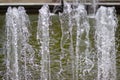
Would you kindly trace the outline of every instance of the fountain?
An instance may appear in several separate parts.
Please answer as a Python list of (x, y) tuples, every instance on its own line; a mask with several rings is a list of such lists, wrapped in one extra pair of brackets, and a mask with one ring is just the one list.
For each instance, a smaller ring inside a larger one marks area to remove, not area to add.
[(101, 6), (98, 10), (96, 14), (96, 28), (95, 26), (96, 32), (95, 31), (96, 35), (96, 45), (97, 49), (98, 61), (98, 80), (116, 80), (116, 56), (115, 41), (115, 33), (117, 25), (116, 21), (117, 23), (117, 21), (114, 11), (114, 7), (107, 7), (109, 8)]
[[(9, 80), (9, 76), (11, 76), (11, 79), (13, 80), (15, 80), (13, 79), (18, 80), (18, 68), (19, 70), (18, 63), (18, 47), (17, 43), (18, 39), (17, 30), (19, 27), (16, 26), (19, 26), (19, 21), (18, 10), (16, 8), (10, 9), (12, 8), (8, 8), (8, 13), (6, 13), (7, 18), (6, 16), (6, 18), (7, 22), (6, 20), (7, 34), (7, 47), (6, 45), (7, 51), (7, 59), (6, 63), (7, 69), (7, 80)], [(13, 55), (13, 59), (12, 57)], [(11, 36), (12, 35), (14, 36)]]
[[(59, 17), (57, 14), (58, 21), (60, 26), (58, 27), (55, 23), (55, 26), (53, 26), (53, 15), (50, 14), (49, 7), (48, 5), (43, 5), (43, 6), (39, 11), (38, 25), (35, 32), (36, 36), (36, 40), (38, 48), (34, 48), (34, 40), (32, 45), (30, 41), (30, 40), (33, 33), (29, 30), (30, 28), (30, 21), (28, 16), (26, 13), (25, 9), (22, 7), (14, 8), (16, 7), (9, 7), (6, 14), (6, 33), (7, 37), (6, 46), (6, 74), (4, 75), (4, 79), (7, 80), (116, 80), (116, 56), (115, 33), (117, 26), (117, 20), (114, 7), (105, 7), (101, 6), (97, 11), (96, 8), (96, 4), (93, 0), (94, 6), (93, 5), (94, 12), (93, 10), (94, 18), (93, 16), (94, 22), (94, 26), (91, 26), (90, 19), (90, 18), (85, 8), (85, 5), (77, 3), (78, 4), (70, 4), (65, 2), (64, 5), (63, 12), (59, 13)], [(94, 29), (93, 33), (91, 36), (91, 31), (93, 27)], [(94, 37), (94, 39), (93, 40), (90, 38)]]
[(6, 14), (6, 24), (7, 38), (6, 47), (7, 51), (5, 52), (7, 52), (6, 57), (7, 55), (6, 64), (7, 69), (6, 72), (6, 80), (27, 80), (33, 77), (31, 74), (32, 74), (32, 70), (31, 69), (34, 65), (34, 50), (33, 50), (31, 45), (29, 45), (29, 39), (30, 33), (28, 31), (29, 24), (29, 20), (27, 14), (26, 14), (24, 9), (23, 7), (19, 7), (18, 9), (14, 7), (14, 8), (9, 7)]
[(51, 74), (50, 65), (50, 55), (49, 51), (50, 53), (49, 48), (49, 25), (50, 21), (49, 23), (50, 19), (50, 14), (48, 5), (44, 5), (39, 11), (39, 17), (37, 31), (38, 29), (37, 34), (37, 38), (39, 41), (40, 46), (41, 44), (40, 48), (40, 52), (39, 53), (41, 56), (41, 72), (40, 70), (41, 74), (40, 77), (41, 75), (41, 80), (51, 80), (51, 76), (50, 72)]

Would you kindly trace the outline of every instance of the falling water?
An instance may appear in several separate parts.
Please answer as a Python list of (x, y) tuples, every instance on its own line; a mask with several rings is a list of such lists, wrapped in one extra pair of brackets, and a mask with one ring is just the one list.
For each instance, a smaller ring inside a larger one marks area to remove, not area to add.
[(98, 10), (96, 14), (96, 28), (95, 26), (96, 32), (96, 43), (98, 58), (98, 78), (96, 79), (101, 80), (116, 80), (116, 56), (115, 41), (115, 33), (117, 25), (116, 17), (114, 11), (115, 10), (114, 7), (107, 7), (109, 8), (101, 6)]
[(40, 48), (41, 49), (39, 53), (42, 57), (41, 60), (41, 73), (40, 77), (41, 75), (41, 80), (51, 80), (50, 76), (51, 78), (50, 70), (51, 72), (50, 67), (50, 60), (49, 45), (49, 25), (50, 21), (49, 23), (50, 19), (50, 16), (49, 9), (48, 5), (44, 5), (39, 11), (39, 17), (37, 31), (37, 39), (39, 40)]
[[(70, 80), (75, 80), (84, 79), (86, 76), (88, 72), (89, 74), (91, 70), (94, 66), (94, 63), (89, 59), (90, 53), (89, 49), (90, 49), (89, 33), (90, 27), (87, 16), (87, 13), (84, 6), (82, 5), (75, 5), (74, 4), (73, 9), (70, 4), (66, 3), (65, 2), (64, 11), (61, 15), (60, 13), (61, 30), (62, 32), (61, 41), (61, 45), (60, 43), (61, 50), (60, 67), (61, 68), (59, 73), (60, 75), (65, 76), (61, 74), (63, 74), (66, 70), (64, 70), (64, 66), (61, 61), (64, 59), (65, 59), (66, 55), (69, 56), (68, 54), (70, 54), (71, 57), (70, 58), (71, 68), (72, 72), (71, 70), (72, 79)], [(67, 47), (64, 46), (69, 46), (68, 50)], [(65, 79), (65, 77), (61, 78), (64, 79)]]
[(18, 39), (17, 31), (18, 27), (16, 26), (19, 26), (19, 14), (17, 8), (13, 8), (13, 9), (10, 7), (9, 7), (7, 12), (6, 15), (6, 21), (7, 35), (7, 46), (6, 44), (7, 52), (7, 65), (6, 63), (7, 67), (7, 80), (11, 79), (12, 80), (19, 80), (18, 77), (18, 68), (19, 70), (18, 63), (18, 47), (17, 43)]
[(22, 79), (27, 80), (30, 79), (28, 80), (34, 79), (34, 76), (32, 75), (34, 70), (32, 69), (36, 66), (33, 65), (35, 65), (34, 60), (34, 53), (35, 53), (32, 47), (29, 43), (29, 38), (31, 34), (29, 33), (28, 28), (30, 27), (30, 23), (28, 15), (27, 16), (26, 12), (23, 7), (18, 7), (19, 15), (20, 24), (18, 28), (18, 34), (17, 34), (19, 38), (18, 42), (17, 46), (18, 45), (19, 52), (18, 50), (19, 56), (19, 68), (20, 66), (19, 71), (20, 69), (19, 74), (22, 74), (18, 77), (21, 77), (18, 79)]
[(89, 52), (90, 46), (89, 35), (90, 27), (87, 16), (87, 13), (84, 6), (82, 5), (78, 5), (76, 9), (75, 8), (76, 12), (75, 16), (77, 29), (76, 33), (77, 31), (76, 40), (76, 52), (75, 50), (76, 56), (75, 60), (76, 68), (76, 80), (82, 79), (83, 80), (84, 80), (86, 75), (89, 73), (90, 73), (91, 69), (94, 67), (94, 63), (89, 59), (90, 55), (90, 50)]
[(90, 0), (90, 4), (88, 8), (88, 13), (90, 18), (94, 18), (96, 13), (97, 8), (98, 6), (99, 0)]
[[(72, 80), (76, 79), (73, 77), (75, 77), (74, 70), (74, 54), (73, 39), (73, 27), (72, 20), (72, 16), (71, 12), (72, 14), (72, 9), (70, 4), (66, 3), (65, 2), (64, 10), (62, 14), (60, 14), (59, 19), (60, 17), (61, 29), (62, 33), (60, 46), (61, 50), (60, 61), (60, 68), (59, 75), (62, 75), (62, 77), (62, 79), (60, 80), (64, 80), (66, 78), (64, 77), (63, 77), (62, 73), (64, 73), (65, 72), (64, 67), (65, 66), (63, 66), (61, 61), (65, 59), (64, 58), (66, 57), (67, 54), (67, 57), (69, 53), (70, 54), (70, 58), (68, 59), (70, 59), (70, 63), (72, 64), (70, 64), (72, 71), (71, 72), (72, 76)], [(68, 46), (68, 48), (64, 47), (67, 46)], [(69, 64), (69, 61), (68, 62)]]
[[(6, 46), (7, 52), (7, 58), (6, 62), (7, 70), (6, 76), (7, 76), (6, 80), (27, 80), (31, 78), (32, 77), (31, 74), (33, 72), (26, 70), (28, 69), (30, 69), (34, 63), (33, 64), (34, 52), (31, 45), (29, 45), (29, 39), (30, 33), (28, 32), (28, 28), (26, 27), (29, 27), (29, 20), (27, 14), (26, 14), (24, 9), (23, 7), (19, 7), (18, 9), (14, 7), (14, 8), (9, 7), (6, 14), (6, 21), (7, 37), (7, 42)], [(27, 63), (28, 65), (29, 63), (29, 68), (28, 67)]]
[(92, 0), (92, 5), (91, 3), (93, 10), (93, 14), (97, 13), (96, 12), (97, 7), (99, 2), (99, 0)]
[[(89, 18), (86, 10), (84, 5), (80, 4), (72, 4), (65, 3), (63, 13), (59, 13), (59, 24), (61, 25), (59, 29), (59, 33), (56, 34), (55, 33), (55, 29), (52, 33), (53, 26), (50, 26), (50, 13), (48, 5), (44, 5), (39, 11), (39, 16), (37, 29), (35, 33), (36, 34), (37, 32), (37, 40), (38, 44), (39, 48), (34, 47), (35, 49), (31, 48), (34, 46), (34, 42), (31, 46), (29, 40), (31, 35), (29, 31), (30, 22), (27, 14), (23, 7), (15, 8), (16, 7), (13, 8), (9, 7), (6, 14), (6, 31), (7, 36), (6, 49), (7, 49), (6, 54), (6, 67), (7, 67), (5, 80), (116, 80), (116, 62), (115, 57), (116, 59), (115, 38), (115, 33), (117, 25), (117, 20), (115, 15), (115, 11), (114, 7), (103, 7), (103, 6), (98, 9), (94, 20), (95, 20), (94, 24), (96, 24), (94, 28), (95, 28), (95, 34), (92, 34), (92, 36), (95, 36), (95, 42), (94, 40), (92, 44), (91, 42), (91, 35), (90, 31), (93, 26), (90, 26)], [(96, 53), (91, 53), (92, 49), (91, 45), (96, 45)], [(50, 39), (52, 38), (59, 38), (57, 39)], [(40, 51), (38, 52), (37, 53), (37, 48)], [(57, 24), (54, 28), (58, 27)], [(55, 57), (53, 59), (53, 56), (57, 56)], [(59, 40), (60, 41), (56, 41), (54, 40)], [(93, 56), (97, 54), (97, 56)], [(59, 36), (55, 36), (58, 35), (59, 34)], [(93, 59), (95, 57), (94, 61)], [(94, 13), (95, 14), (96, 10)], [(97, 65), (95, 64), (98, 63)]]

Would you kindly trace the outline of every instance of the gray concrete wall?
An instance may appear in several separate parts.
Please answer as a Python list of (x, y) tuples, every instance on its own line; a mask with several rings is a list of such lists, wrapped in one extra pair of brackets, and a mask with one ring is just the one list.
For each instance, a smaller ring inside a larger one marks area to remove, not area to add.
[[(97, 0), (100, 2), (120, 2), (120, 0)], [(80, 0), (78, 1), (85, 2), (91, 2), (93, 0)], [(75, 0), (64, 0), (67, 1), (77, 1)]]
[[(49, 3), (60, 2), (60, 0), (0, 0), (0, 3)], [(120, 0), (98, 0), (101, 2), (105, 1), (110, 2), (115, 2), (113, 1), (117, 2), (116, 1), (119, 2), (120, 2)], [(84, 2), (88, 1), (87, 2), (93, 1), (91, 0), (79, 0)], [(77, 1), (75, 0), (64, 0), (67, 1), (71, 1), (69, 2), (73, 1)]]
[(49, 3), (53, 2), (53, 0), (0, 0), (0, 3)]

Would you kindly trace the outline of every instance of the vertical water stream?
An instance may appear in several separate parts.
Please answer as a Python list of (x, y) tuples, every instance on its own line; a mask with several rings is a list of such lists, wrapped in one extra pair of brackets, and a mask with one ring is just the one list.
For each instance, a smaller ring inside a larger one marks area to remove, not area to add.
[(50, 41), (49, 36), (49, 27), (50, 19), (49, 6), (48, 5), (44, 5), (39, 11), (39, 18), (38, 22), (37, 35), (37, 39), (39, 40), (40, 46), (40, 50), (39, 54), (41, 55), (41, 62), (40, 60), (41, 64), (41, 72), (40, 70), (41, 74), (40, 77), (41, 75), (41, 80), (51, 80), (50, 76), (51, 77), (50, 63), (50, 59), (49, 44), (49, 39)]
[(115, 41), (115, 33), (117, 25), (117, 20), (115, 14), (114, 7), (105, 7), (101, 6), (98, 10), (96, 14), (96, 24), (95, 31), (96, 29), (95, 33), (96, 37), (95, 35), (96, 41), (95, 39), (96, 43), (97, 52), (98, 56), (97, 56), (98, 58), (98, 78), (96, 79), (101, 80), (116, 80), (116, 56)]
[[(105, 7), (101, 6), (97, 11), (96, 15), (93, 16), (95, 27), (94, 25), (95, 30), (93, 31), (96, 33), (91, 35), (90, 31), (93, 26), (91, 28), (88, 15), (84, 5), (80, 4), (73, 4), (65, 3), (63, 13), (60, 13), (58, 17), (59, 19), (59, 24), (61, 25), (59, 33), (55, 34), (55, 33), (59, 29), (53, 29), (58, 27), (54, 26), (50, 26), (51, 17), (48, 5), (43, 5), (43, 6), (39, 11), (38, 25), (35, 34), (37, 34), (37, 40), (38, 44), (36, 45), (40, 48), (38, 53), (34, 51), (39, 48), (34, 49), (33, 48), (34, 44), (30, 45), (30, 41), (29, 40), (32, 33), (30, 35), (29, 29), (30, 23), (28, 15), (26, 13), (25, 9), (22, 7), (14, 8), (16, 7), (9, 7), (6, 14), (6, 33), (7, 37), (6, 46), (6, 69), (5, 80), (116, 80), (116, 56), (115, 33), (117, 26), (117, 20), (114, 7)], [(92, 49), (91, 45), (95, 45), (96, 51), (96, 53), (91, 53)], [(94, 15), (96, 11), (96, 4), (94, 1), (94, 13), (93, 11)], [(92, 44), (91, 37), (92, 36), (94, 36), (95, 40)], [(97, 54), (97, 57), (93, 56)], [(58, 51), (60, 52), (55, 52)]]

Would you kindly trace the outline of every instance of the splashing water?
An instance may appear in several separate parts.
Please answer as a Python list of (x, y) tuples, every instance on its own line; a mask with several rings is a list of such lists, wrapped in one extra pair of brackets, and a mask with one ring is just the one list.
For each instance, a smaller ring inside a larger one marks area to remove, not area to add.
[[(63, 75), (61, 74), (65, 72), (64, 67), (62, 64), (62, 59), (63, 61), (67, 54), (67, 57), (69, 53), (70, 54), (70, 58), (69, 58), (71, 62), (70, 61), (71, 64), (70, 65), (72, 69), (72, 73), (71, 71), (72, 76), (72, 80), (74, 80), (75, 75), (74, 72), (74, 55), (73, 40), (73, 32), (72, 34), (73, 30), (72, 17), (71, 12), (72, 14), (72, 9), (70, 4), (66, 3), (65, 2), (64, 11), (64, 12), (60, 14), (59, 19), (60, 17), (61, 29), (62, 33), (60, 46), (61, 50), (60, 61), (60, 70), (58, 74), (61, 75)], [(61, 80), (67, 79), (66, 78), (62, 76), (62, 79)], [(65, 20), (65, 17), (69, 17), (67, 18)], [(65, 47), (66, 46), (68, 46), (68, 48)], [(67, 49), (68, 49), (70, 50), (68, 51)]]
[(99, 2), (99, 0), (92, 0), (92, 5), (91, 3), (93, 10), (93, 14), (95, 15), (97, 7), (97, 5)]
[(49, 25), (50, 21), (49, 23), (50, 17), (49, 9), (48, 5), (44, 5), (39, 11), (39, 15), (38, 26), (37, 31), (38, 29), (37, 34), (37, 39), (39, 40), (40, 46), (40, 50), (41, 48), (39, 55), (40, 53), (42, 57), (41, 60), (41, 74), (40, 77), (41, 75), (41, 80), (51, 80), (50, 76), (51, 78), (50, 70), (51, 72), (50, 67), (50, 60), (49, 45)]
[[(20, 73), (25, 75), (20, 76), (20, 79), (28, 80), (29, 79), (30, 80), (30, 77), (32, 79), (35, 77), (31, 75), (33, 74), (33, 72), (32, 67), (33, 69), (35, 64), (34, 61), (34, 53), (35, 53), (32, 47), (29, 43), (29, 38), (31, 34), (29, 33), (28, 28), (30, 26), (30, 22), (28, 16), (25, 11), (23, 7), (18, 7), (19, 14), (20, 18), (19, 16), (20, 22), (20, 27), (17, 28), (19, 28), (18, 31), (19, 31), (18, 34), (19, 40), (18, 41), (18, 45), (20, 49), (18, 53), (20, 53), (19, 61), (20, 71), (23, 71)], [(24, 65), (20, 64), (23, 63), (24, 63)]]
[(7, 65), (6, 63), (7, 67), (7, 80), (9, 80), (10, 76), (11, 78), (11, 80), (18, 80), (18, 68), (19, 70), (18, 65), (18, 47), (17, 43), (18, 39), (17, 31), (18, 27), (16, 26), (19, 26), (19, 19), (18, 14), (19, 16), (18, 11), (16, 8), (11, 9), (13, 8), (10, 8), (12, 7), (8, 8), (8, 10), (6, 14), (7, 17), (6, 18), (7, 22), (6, 20), (7, 32), (7, 47), (6, 45), (7, 49)]
[[(78, 5), (76, 9), (75, 8), (76, 12), (75, 16), (77, 29), (76, 42), (76, 53), (75, 51), (76, 55), (76, 61), (75, 59), (76, 65), (76, 80), (82, 79), (83, 80), (84, 80), (84, 76), (88, 74), (85, 73), (89, 73), (94, 66), (94, 63), (89, 59), (90, 51), (89, 52), (90, 46), (89, 35), (90, 27), (87, 16), (87, 13), (84, 6), (82, 5)], [(83, 36), (84, 34), (84, 38)], [(84, 46), (84, 50), (83, 48)]]
[(96, 11), (98, 6), (99, 0), (90, 0), (90, 4), (92, 5), (89, 5), (88, 9), (88, 13), (90, 18), (95, 18)]
[(95, 26), (96, 32), (96, 43), (98, 58), (98, 80), (116, 80), (116, 56), (115, 41), (115, 33), (117, 25), (116, 17), (114, 11), (114, 7), (107, 7), (109, 8), (101, 6), (98, 10), (96, 14), (96, 28)]
[[(117, 25), (117, 21), (114, 7), (103, 7), (103, 6), (98, 9), (96, 14), (94, 18), (95, 18), (95, 20), (94, 24), (96, 24), (95, 29), (95, 34), (92, 34), (92, 36), (95, 36), (95, 42), (91, 43), (91, 32), (90, 34), (91, 28), (87, 12), (84, 5), (80, 4), (70, 5), (72, 4), (65, 3), (63, 13), (59, 13), (59, 22), (61, 26), (59, 29), (61, 28), (60, 33), (56, 34), (53, 33), (58, 32), (54, 30), (53, 26), (50, 26), (50, 13), (48, 5), (44, 5), (39, 11), (39, 16), (37, 29), (36, 34), (37, 32), (37, 38), (38, 42), (37, 47), (39, 44), (39, 52), (37, 53), (35, 52), (33, 48), (32, 48), (34, 44), (32, 45), (31, 46), (29, 40), (31, 35), (29, 31), (30, 22), (27, 14), (23, 7), (15, 8), (16, 7), (13, 8), (9, 7), (6, 14), (6, 31), (7, 36), (6, 49), (7, 49), (6, 54), (6, 66), (7, 68), (5, 76), (5, 80), (116, 80), (116, 60), (115, 37), (115, 33)], [(97, 53), (92, 53), (91, 51), (93, 47), (91, 47), (91, 45), (95, 45)], [(59, 38), (57, 39), (50, 39), (52, 38)], [(55, 41), (55, 40), (59, 40), (60, 41)], [(59, 35), (59, 37), (57, 36), (55, 35)], [(97, 56), (93, 56), (97, 54)], [(94, 61), (93, 57), (95, 57)], [(54, 59), (56, 60), (52, 60), (52, 58)], [(50, 31), (53, 30), (53, 32)], [(57, 56), (55, 57), (52, 56)]]
[[(71, 58), (70, 60), (71, 66), (71, 68), (72, 72), (71, 70), (72, 79), (70, 80), (75, 80), (84, 79), (84, 78), (86, 74), (87, 71), (89, 73), (94, 66), (94, 64), (89, 58), (90, 53), (89, 48), (90, 50), (89, 34), (90, 27), (89, 24), (87, 17), (87, 13), (84, 6), (82, 5), (73, 6), (73, 8), (71, 8), (71, 5), (67, 3), (65, 3), (64, 10), (65, 11), (61, 14), (60, 15), (61, 28), (62, 32), (61, 43), (61, 53), (62, 51), (61, 56), (63, 60), (65, 57), (65, 55), (70, 54)], [(60, 72), (59, 74), (61, 75), (67, 70), (64, 70), (64, 66), (62, 65), (61, 64), (63, 63), (60, 63), (61, 67)], [(65, 49), (67, 48), (64, 46), (69, 46), (69, 49)], [(76, 35), (76, 39), (74, 39), (75, 37)], [(61, 59), (60, 57), (60, 61), (62, 61)], [(64, 77), (61, 79), (65, 79)], [(76, 32), (73, 31), (77, 30), (76, 31)], [(84, 48), (84, 49), (82, 48), (83, 46)], [(83, 37), (84, 35), (84, 39)], [(66, 45), (67, 44), (69, 45)]]
[[(33, 72), (26, 70), (29, 69), (34, 64), (33, 60), (34, 56), (34, 50), (33, 50), (31, 45), (29, 45), (29, 39), (30, 33), (28, 32), (29, 22), (28, 16), (27, 16), (23, 7), (19, 7), (17, 10), (17, 8), (13, 8), (9, 7), (6, 14), (6, 21), (7, 37), (7, 41), (6, 45), (7, 53), (7, 58), (6, 62), (7, 70), (6, 76), (7, 76), (6, 80), (28, 80), (28, 79), (30, 80), (31, 74)], [(28, 62), (30, 67), (28, 69)]]

